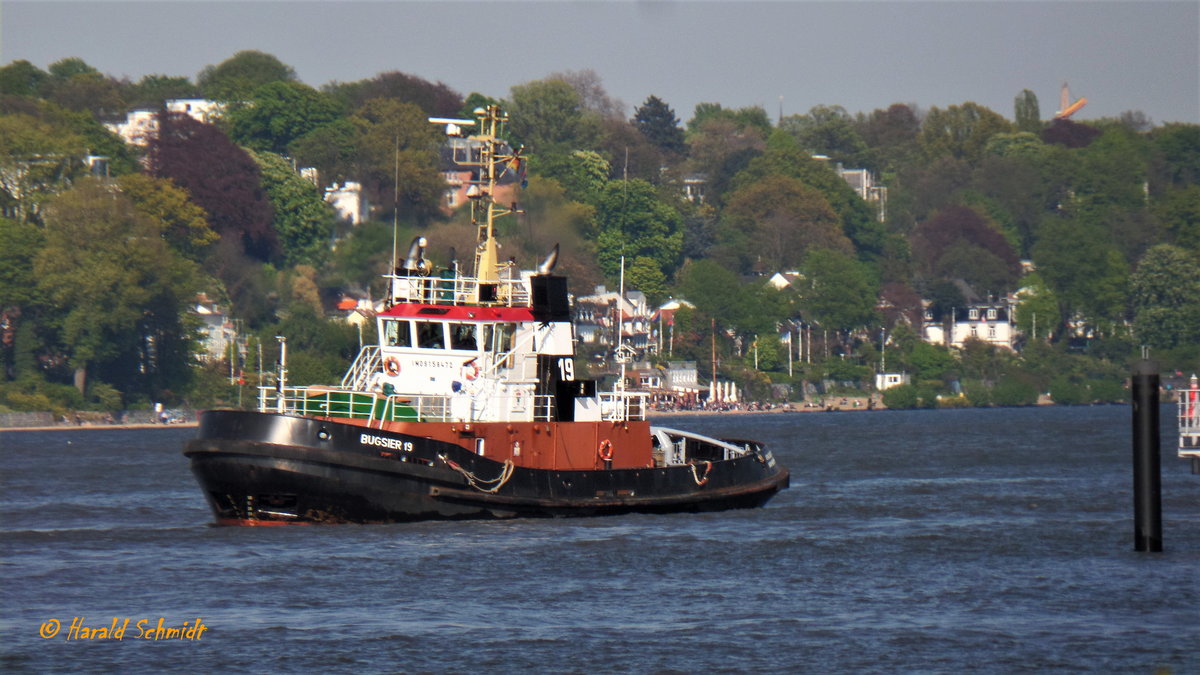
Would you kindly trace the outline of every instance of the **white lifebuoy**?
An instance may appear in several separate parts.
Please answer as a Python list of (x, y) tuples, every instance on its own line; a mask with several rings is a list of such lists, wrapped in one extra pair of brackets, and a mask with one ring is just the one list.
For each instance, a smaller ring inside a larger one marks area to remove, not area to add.
[(469, 381), (473, 381), (479, 377), (481, 370), (478, 364), (473, 359), (464, 364), (462, 368), (462, 375)]

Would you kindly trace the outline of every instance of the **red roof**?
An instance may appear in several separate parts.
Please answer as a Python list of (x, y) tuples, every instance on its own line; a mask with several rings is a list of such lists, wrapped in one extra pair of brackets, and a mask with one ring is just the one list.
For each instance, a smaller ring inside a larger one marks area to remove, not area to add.
[(433, 305), (414, 303), (400, 303), (381, 312), (380, 316), (386, 317), (453, 320), (458, 321), (493, 322), (530, 322), (535, 319), (529, 307), (494, 307)]

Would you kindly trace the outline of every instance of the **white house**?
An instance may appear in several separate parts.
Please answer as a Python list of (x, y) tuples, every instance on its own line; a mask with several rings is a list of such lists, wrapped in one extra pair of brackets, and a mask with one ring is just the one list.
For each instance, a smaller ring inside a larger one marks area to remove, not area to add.
[[(925, 341), (935, 344), (947, 344), (948, 337), (950, 347), (961, 348), (968, 339), (974, 338), (999, 347), (1014, 349), (1017, 333), (1015, 323), (1015, 300), (1009, 296), (999, 301), (992, 301), (970, 304), (965, 307), (952, 309), (953, 315), (947, 323), (946, 317), (935, 316), (928, 307), (925, 309), (922, 330), (922, 336)], [(946, 334), (947, 324), (950, 331), (949, 337)]]

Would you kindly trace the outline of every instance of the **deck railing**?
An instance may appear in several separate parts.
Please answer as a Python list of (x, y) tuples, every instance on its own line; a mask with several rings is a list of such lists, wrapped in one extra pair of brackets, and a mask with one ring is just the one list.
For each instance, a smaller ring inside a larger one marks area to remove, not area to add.
[[(504, 278), (483, 284), (475, 277), (430, 277), (392, 275), (388, 277), (392, 286), (394, 301), (426, 303), (444, 305), (477, 304), (497, 306), (526, 307), (530, 305), (530, 293), (528, 284), (521, 278)], [(480, 297), (480, 285), (494, 287), (494, 297)]]

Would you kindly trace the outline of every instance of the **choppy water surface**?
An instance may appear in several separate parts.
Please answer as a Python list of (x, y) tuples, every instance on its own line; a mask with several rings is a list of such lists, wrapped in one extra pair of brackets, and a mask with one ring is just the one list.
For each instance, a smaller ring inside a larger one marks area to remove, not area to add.
[[(1174, 454), (1174, 433), (1163, 433), (1164, 554), (1133, 552), (1130, 412), (1126, 407), (1075, 408), (680, 417), (658, 420), (670, 426), (763, 440), (792, 471), (792, 487), (762, 509), (711, 514), (310, 528), (217, 528), (179, 450), (192, 429), (0, 432), (0, 669), (33, 671), (350, 672), (607, 672), (1044, 671), (1042, 670), (1200, 673), (1200, 482)], [(175, 628), (199, 618), (207, 628), (199, 640), (139, 641), (137, 621), (152, 629), (160, 617)], [(124, 640), (65, 640), (74, 618), (91, 628), (131, 618)], [(53, 618), (61, 631), (47, 640), (38, 631)]]

